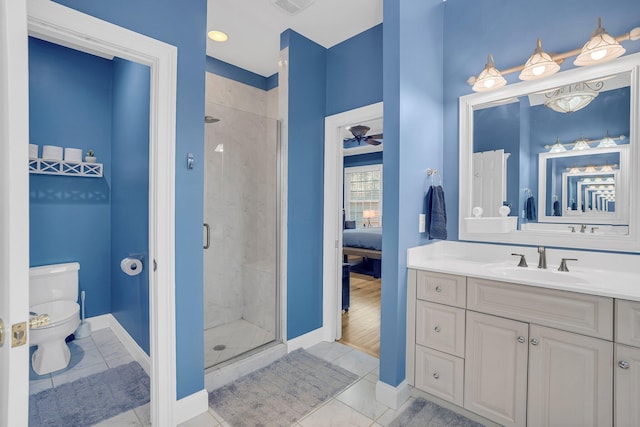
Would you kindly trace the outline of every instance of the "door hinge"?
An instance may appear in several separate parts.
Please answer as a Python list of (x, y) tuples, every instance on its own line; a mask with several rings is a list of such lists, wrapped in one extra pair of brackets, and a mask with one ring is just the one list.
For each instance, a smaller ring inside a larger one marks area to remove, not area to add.
[(157, 269), (157, 263), (155, 259), (153, 261), (153, 271), (155, 272)]
[(27, 326), (26, 322), (22, 322), (17, 324), (12, 325), (12, 347), (17, 347), (26, 344), (26, 337), (27, 335), (26, 330)]

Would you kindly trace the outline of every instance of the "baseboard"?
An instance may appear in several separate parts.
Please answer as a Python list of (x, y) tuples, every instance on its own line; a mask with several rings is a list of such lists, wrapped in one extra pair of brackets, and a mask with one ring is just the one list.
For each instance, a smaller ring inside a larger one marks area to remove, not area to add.
[(176, 425), (180, 424), (207, 411), (208, 409), (208, 394), (206, 388), (176, 401), (174, 413), (174, 421)]
[(396, 388), (379, 380), (376, 385), (376, 400), (395, 410), (401, 407), (403, 403), (407, 401), (411, 393), (411, 389), (406, 380), (403, 380)]
[(150, 358), (112, 314), (107, 314), (103, 316), (108, 316), (109, 326), (111, 329), (134, 359), (134, 360), (138, 362), (148, 375), (151, 376), (150, 363)]
[(304, 348), (305, 349), (324, 341), (324, 328), (319, 328), (315, 330), (295, 338), (287, 341), (287, 349), (289, 353), (300, 348)]
[(112, 315), (110, 314), (102, 314), (104, 315), (95, 316), (90, 318), (86, 318), (85, 321), (90, 324), (91, 330), (94, 331), (110, 327)]

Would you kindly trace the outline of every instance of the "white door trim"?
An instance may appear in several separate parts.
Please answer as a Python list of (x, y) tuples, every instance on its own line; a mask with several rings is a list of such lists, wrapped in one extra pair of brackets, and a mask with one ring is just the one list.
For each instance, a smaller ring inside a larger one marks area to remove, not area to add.
[(28, 422), (28, 393), (29, 349), (27, 345), (11, 348), (11, 325), (26, 322), (28, 317), (29, 220), (28, 157), (28, 65), (26, 0), (0, 0), (0, 199), (2, 206), (0, 210), (0, 317), (4, 317), (5, 341), (0, 351), (0, 426), (26, 426)]
[(341, 338), (341, 305), (342, 295), (341, 291), (342, 251), (342, 203), (343, 181), (343, 137), (344, 128), (358, 122), (363, 122), (383, 118), (383, 102), (377, 103), (334, 115), (325, 118), (324, 182), (324, 212), (323, 235), (323, 330), (324, 340), (330, 342)]
[[(100, 52), (150, 66), (150, 76), (149, 197), (149, 266), (150, 318), (151, 396), (151, 420), (154, 425), (175, 425), (174, 411), (176, 404), (175, 296), (175, 244), (174, 239), (175, 205), (175, 134), (177, 67), (177, 51), (176, 47), (90, 16), (47, 0), (28, 0), (28, 29), (30, 35), (58, 44), (93, 53)], [(27, 196), (28, 174), (20, 172), (15, 174), (17, 182)], [(27, 151), (26, 143), (23, 152), (16, 164), (24, 164), (26, 172)], [(24, 212), (28, 210), (28, 198), (22, 199)], [(152, 264), (157, 260), (157, 272)], [(19, 237), (28, 241), (27, 236)]]

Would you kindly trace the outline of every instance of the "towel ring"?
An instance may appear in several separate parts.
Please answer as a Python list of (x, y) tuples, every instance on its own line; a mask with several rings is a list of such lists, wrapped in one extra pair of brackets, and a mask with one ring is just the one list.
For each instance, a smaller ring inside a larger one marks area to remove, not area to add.
[(434, 175), (438, 177), (439, 179), (439, 184), (437, 185), (442, 185), (442, 177), (440, 173), (437, 169), (428, 168), (426, 171), (428, 176), (429, 176), (431, 181), (431, 185), (434, 185)]

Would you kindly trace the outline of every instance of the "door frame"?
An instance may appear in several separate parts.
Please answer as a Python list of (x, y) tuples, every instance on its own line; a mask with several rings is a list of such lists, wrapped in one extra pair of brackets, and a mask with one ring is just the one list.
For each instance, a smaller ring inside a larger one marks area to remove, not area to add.
[[(149, 204), (149, 263), (149, 267), (151, 394), (151, 420), (154, 425), (163, 420), (175, 425), (176, 387), (175, 309), (175, 143), (177, 67), (177, 48), (173, 46), (47, 0), (28, 0), (27, 5), (27, 23), (29, 35), (54, 43), (93, 54), (117, 56), (150, 67)], [(9, 180), (25, 195), (16, 197), (17, 201), (11, 212), (22, 215), (29, 210), (28, 201), (27, 144), (24, 140), (24, 147), (14, 148), (18, 152), (11, 156), (17, 167), (10, 169)], [(11, 283), (12, 298), (27, 302), (27, 308), (20, 317), (26, 318), (28, 309), (28, 236), (28, 215), (26, 225), (21, 223), (18, 231), (10, 235), (9, 246), (26, 244), (27, 252), (19, 259), (21, 287), (19, 293), (15, 281)], [(29, 388), (26, 374), (15, 380), (19, 389)], [(20, 59), (28, 54), (26, 36), (23, 45), (15, 54)], [(26, 415), (28, 409), (28, 394), (18, 403)], [(22, 131), (28, 136), (28, 124)], [(11, 4), (15, 0), (4, 0)]]
[(370, 121), (383, 118), (383, 101), (334, 115), (325, 117), (324, 172), (324, 210), (323, 233), (323, 339), (330, 342), (341, 338), (342, 328), (341, 308), (342, 304), (341, 280), (342, 264), (342, 201), (344, 175), (343, 170), (344, 161), (343, 134), (344, 128), (358, 122)]

